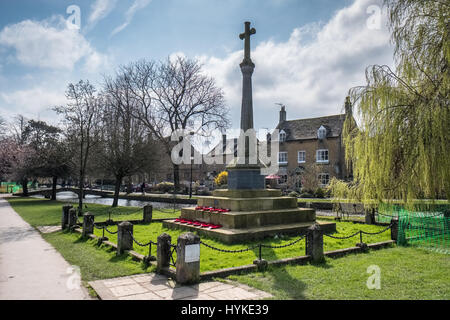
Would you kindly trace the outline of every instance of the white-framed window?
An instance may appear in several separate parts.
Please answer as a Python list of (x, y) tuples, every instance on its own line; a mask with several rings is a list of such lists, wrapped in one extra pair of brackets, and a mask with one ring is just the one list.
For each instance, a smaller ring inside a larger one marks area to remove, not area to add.
[(316, 151), (316, 162), (319, 163), (328, 163), (329, 161), (329, 154), (328, 149), (320, 149)]
[(322, 140), (326, 138), (327, 131), (326, 129), (323, 125), (318, 129), (317, 133), (318, 139)]
[(288, 153), (286, 152), (279, 152), (278, 155), (278, 163), (281, 164), (287, 164), (288, 162)]
[(280, 178), (278, 180), (278, 184), (283, 184), (287, 183), (288, 176), (286, 175), (280, 175)]
[(320, 173), (318, 176), (318, 180), (320, 188), (321, 187), (325, 187), (329, 184), (330, 178), (329, 174), (327, 173)]
[(279, 133), (279, 141), (281, 142), (285, 142), (286, 140), (286, 134), (284, 130), (281, 130)]
[(298, 163), (305, 163), (306, 161), (306, 151), (298, 151)]

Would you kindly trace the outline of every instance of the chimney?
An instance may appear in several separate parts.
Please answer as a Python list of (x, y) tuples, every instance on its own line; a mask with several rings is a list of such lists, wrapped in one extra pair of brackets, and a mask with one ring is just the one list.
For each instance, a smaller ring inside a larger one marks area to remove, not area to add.
[(347, 95), (345, 102), (345, 111), (346, 117), (351, 117), (352, 115), (352, 105), (350, 101), (350, 97), (348, 96)]
[(282, 104), (280, 112), (279, 123), (286, 121), (286, 115), (285, 106), (283, 105)]

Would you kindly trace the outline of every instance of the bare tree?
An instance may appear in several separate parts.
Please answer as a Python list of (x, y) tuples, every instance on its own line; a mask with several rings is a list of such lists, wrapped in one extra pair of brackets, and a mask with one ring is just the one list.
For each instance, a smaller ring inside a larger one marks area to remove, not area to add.
[[(207, 135), (211, 130), (227, 128), (230, 124), (222, 90), (216, 86), (214, 79), (203, 74), (199, 62), (195, 60), (187, 59), (183, 57), (178, 57), (174, 59), (168, 59), (164, 62), (156, 63), (143, 60), (123, 67), (124, 72), (128, 75), (127, 80), (136, 101), (136, 116), (146, 127), (149, 131), (164, 147), (166, 154), (170, 157), (174, 143), (170, 140), (171, 134), (180, 129)], [(173, 164), (175, 190), (179, 189), (179, 168), (178, 164)]]
[(99, 112), (102, 100), (96, 92), (95, 87), (87, 81), (82, 80), (75, 84), (69, 84), (66, 92), (66, 96), (69, 101), (67, 105), (53, 108), (56, 112), (64, 116), (64, 122), (66, 126), (65, 131), (66, 137), (74, 155), (72, 165), (78, 170), (79, 196), (79, 214), (82, 214), (84, 190), (84, 185), (88, 164), (90, 160), (92, 147), (99, 141)]
[(29, 120), (25, 128), (23, 135), (27, 144), (34, 152), (33, 160), (30, 164), (29, 170), (33, 175), (35, 177), (52, 177), (52, 192), (51, 199), (56, 201), (56, 189), (58, 177), (64, 177), (68, 175), (70, 170), (69, 166), (70, 160), (70, 154), (67, 149), (61, 138), (61, 129), (57, 127), (48, 124), (42, 121)]
[(12, 137), (15, 141), (18, 144), (22, 145), (24, 144), (26, 139), (25, 136), (25, 130), (28, 120), (24, 116), (19, 114), (15, 116), (11, 124), (10, 125), (10, 132)]
[(112, 206), (116, 207), (118, 202), (120, 187), (124, 178), (135, 174), (141, 172), (152, 159), (151, 153), (152, 141), (146, 133), (147, 131), (142, 122), (133, 116), (135, 109), (136, 101), (127, 80), (128, 74), (122, 70), (113, 78), (104, 77), (104, 99), (105, 103), (102, 109), (102, 140), (104, 145), (101, 149), (100, 154), (102, 158), (107, 172), (113, 175), (115, 179), (115, 192)]

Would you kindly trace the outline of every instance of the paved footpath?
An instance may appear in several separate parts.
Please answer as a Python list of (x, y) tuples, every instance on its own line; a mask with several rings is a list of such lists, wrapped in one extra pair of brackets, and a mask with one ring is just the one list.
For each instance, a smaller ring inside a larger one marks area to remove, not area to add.
[(97, 293), (102, 300), (255, 300), (271, 298), (271, 294), (250, 287), (242, 284), (229, 281), (225, 282), (221, 282), (215, 281), (186, 286), (177, 285), (175, 282), (165, 276), (156, 274), (143, 274), (139, 275), (89, 282), (89, 284)]
[(86, 289), (77, 285), (77, 276), (73, 273), (70, 265), (50, 244), (46, 242), (36, 230), (27, 223), (14, 211), (6, 200), (0, 194), (0, 300), (29, 300), (33, 299), (44, 300), (73, 300), (90, 299)]

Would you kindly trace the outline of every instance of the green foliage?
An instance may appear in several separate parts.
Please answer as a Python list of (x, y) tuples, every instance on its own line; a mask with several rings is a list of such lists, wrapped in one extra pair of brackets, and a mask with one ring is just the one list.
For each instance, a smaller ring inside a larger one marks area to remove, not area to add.
[(157, 183), (156, 188), (155, 186), (156, 191), (160, 191), (165, 193), (168, 192), (173, 191), (174, 187), (174, 183), (170, 182), (162, 182), (158, 184)]
[(295, 191), (293, 191), (289, 193), (288, 196), (290, 197), (294, 197), (298, 198), (299, 197), (299, 193)]
[(325, 196), (325, 191), (321, 188), (319, 187), (315, 190), (314, 194), (316, 198), (324, 198)]
[(380, 202), (386, 199), (402, 199), (405, 203), (420, 197), (435, 199), (445, 196), (450, 200), (450, 158), (448, 154), (450, 143), (448, 132), (450, 125), (450, 67), (450, 40), (449, 31), (450, 5), (444, 1), (414, 0), (385, 0), (389, 12), (392, 40), (395, 45), (395, 54), (396, 68), (394, 72), (387, 66), (370, 66), (366, 72), (367, 85), (350, 89), (350, 95), (355, 107), (359, 128), (355, 125), (354, 119), (350, 116), (345, 122), (343, 135), (348, 164), (353, 166), (354, 183), (347, 186), (335, 182), (333, 192), (335, 197), (352, 196), (366, 203), (375, 200)]
[(218, 175), (214, 180), (215, 184), (218, 186), (224, 185), (227, 184), (228, 173), (227, 171), (223, 171), (218, 174)]

